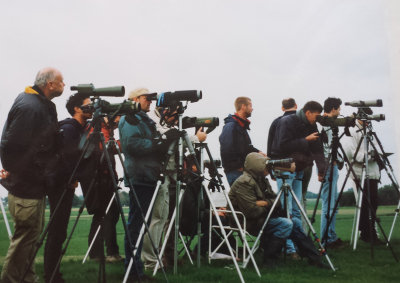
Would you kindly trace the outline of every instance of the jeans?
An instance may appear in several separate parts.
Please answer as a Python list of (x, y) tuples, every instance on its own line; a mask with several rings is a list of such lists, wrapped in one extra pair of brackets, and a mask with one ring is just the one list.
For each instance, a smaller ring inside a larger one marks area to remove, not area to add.
[(265, 234), (270, 235), (272, 235), (278, 238), (285, 239), (289, 237), (292, 232), (293, 224), (291, 220), (287, 218), (282, 217), (279, 217), (275, 218), (270, 218), (264, 230)]
[[(132, 248), (130, 245), (127, 234), (125, 237), (125, 268), (127, 268), (132, 257), (132, 254), (140, 233), (141, 227), (143, 223), (143, 219), (141, 215), (141, 212), (136, 204), (132, 190), (129, 193), (129, 212), (127, 224), (128, 232), (131, 240)], [(153, 194), (155, 190), (155, 186), (149, 185), (135, 185), (134, 188), (136, 193), (144, 216), (145, 216), (150, 204)], [(141, 252), (143, 241), (143, 237), (142, 237), (135, 255), (134, 262), (130, 274), (133, 278), (137, 278), (143, 276), (143, 264), (140, 259), (141, 257)], [(150, 217), (149, 222), (150, 224), (151, 219)]]
[[(284, 181), (290, 185), (296, 197), (300, 202), (302, 198), (302, 186), (303, 170), (302, 171), (292, 173), (288, 172), (282, 172), (281, 174), (290, 177)], [(297, 218), (301, 222), (301, 216), (300, 209), (290, 193), (288, 193), (287, 201), (289, 213), (292, 219)], [(286, 251), (288, 254), (297, 252), (292, 241), (288, 239), (286, 247)], [(279, 178), (276, 178), (279, 191), (283, 183), (283, 180)], [(281, 202), (283, 208), (284, 206), (284, 193), (281, 196)]]
[[(330, 165), (328, 168), (321, 191), (322, 208), (321, 217), (321, 226), (320, 235), (321, 239), (327, 242), (327, 243), (331, 243), (337, 240), (338, 238), (335, 231), (335, 226), (337, 210), (335, 212), (334, 209), (337, 198), (337, 191), (338, 173), (339, 173), (337, 165), (334, 165), (333, 168)], [(332, 168), (333, 170), (332, 179), (332, 183), (330, 197), (330, 203), (329, 200), (329, 192), (330, 182), (329, 182), (331, 170)], [(332, 218), (330, 224), (328, 228), (327, 227), (328, 217)], [(327, 237), (328, 238), (324, 239), (325, 232), (327, 228), (328, 229)], [(328, 204), (329, 206), (329, 216), (327, 215), (328, 211)]]
[(236, 170), (234, 171), (225, 172), (229, 185), (232, 186), (232, 185), (236, 179), (242, 175), (243, 173), (243, 171)]

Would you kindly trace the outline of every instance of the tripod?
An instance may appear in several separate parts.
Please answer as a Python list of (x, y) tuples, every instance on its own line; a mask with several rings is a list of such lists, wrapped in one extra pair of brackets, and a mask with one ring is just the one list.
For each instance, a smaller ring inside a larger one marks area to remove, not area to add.
[[(397, 191), (399, 199), (399, 202), (396, 209), (395, 210), (395, 215), (393, 221), (388, 238), (389, 243), (394, 229), (394, 228), (400, 209), (400, 188), (397, 180), (395, 177), (393, 168), (388, 158), (390, 154), (386, 153), (380, 140), (377, 135), (375, 131), (373, 131), (372, 125), (368, 125), (369, 130), (371, 134), (371, 135), (368, 136), (369, 141), (375, 152), (377, 153), (376, 158), (378, 158), (378, 164), (380, 168), (384, 169), (392, 183), (392, 185)], [(374, 143), (373, 144), (372, 139), (373, 137), (379, 147), (380, 151), (378, 149)]]
[[(339, 142), (340, 138), (338, 135), (338, 127), (330, 127), (326, 132), (330, 130), (332, 133), (332, 139), (330, 143), (328, 138), (328, 144), (330, 147), (330, 151), (327, 160), (328, 165), (324, 173), (323, 181), (321, 184), (316, 203), (313, 212), (311, 219), (311, 223), (315, 223), (315, 217), (322, 191), (327, 181), (328, 181), (328, 190), (324, 193), (328, 193), (327, 202), (326, 214), (321, 216), (321, 221), (322, 223), (325, 217), (325, 227), (320, 227), (325, 230), (320, 232), (321, 236), (321, 242), (326, 248), (326, 243), (328, 243), (328, 237), (330, 229), (330, 224), (335, 221), (336, 207), (332, 211), (332, 203), (333, 193), (336, 197), (337, 187), (337, 179), (333, 188), (333, 178), (337, 171), (338, 153)], [(334, 204), (336, 201), (334, 199)], [(328, 179), (325, 178), (328, 176)]]
[[(299, 207), (300, 211), (313, 235), (314, 239), (318, 244), (320, 248), (320, 252), (326, 259), (330, 266), (333, 271), (336, 271), (336, 269), (333, 265), (329, 257), (321, 243), (310, 221), (307, 216), (305, 211), (290, 185), (285, 181), (290, 177), (282, 174), (278, 171), (274, 171), (277, 173), (274, 178), (281, 179), (283, 182), (279, 192), (268, 214), (256, 239), (251, 252), (250, 255), (255, 252), (256, 247), (259, 242), (270, 219), (272, 214), (276, 208), (277, 205), (280, 200), (282, 193), (284, 197), (284, 204), (286, 213), (289, 218), (289, 208), (287, 200), (289, 193), (290, 193), (296, 204)], [(245, 266), (249, 259), (248, 257), (245, 261)]]
[[(75, 178), (79, 166), (83, 160), (84, 157), (91, 154), (91, 150), (101, 144), (101, 152), (100, 163), (102, 163), (105, 158), (110, 178), (112, 181), (115, 198), (119, 211), (128, 242), (131, 250), (133, 251), (133, 245), (129, 234), (127, 228), (125, 217), (122, 208), (118, 193), (118, 187), (110, 156), (105, 143), (104, 137), (101, 131), (101, 127), (104, 115), (101, 110), (101, 100), (97, 97), (94, 106), (95, 111), (92, 119), (93, 131), (85, 141), (80, 157), (67, 183), (71, 184)], [(62, 250), (59, 258), (53, 272), (50, 282), (54, 281), (55, 274), (61, 262), (62, 258), (66, 251), (83, 210), (88, 197), (94, 185), (99, 170), (96, 167), (94, 177), (90, 183), (88, 190), (70, 233)], [(54, 217), (62, 202), (69, 188), (66, 185), (66, 188), (63, 192), (45, 229), (36, 245), (36, 248), (31, 258), (28, 267), (20, 281), (23, 281), (32, 263), (48, 232), (49, 228), (53, 221)], [(105, 268), (104, 253), (100, 260), (98, 282), (105, 282)], [(135, 192), (132, 186), (130, 185), (131, 190), (139, 209), (141, 209)], [(118, 148), (116, 147), (124, 172), (126, 172), (122, 157)], [(111, 124), (111, 129), (114, 128), (112, 124), (117, 113), (112, 116), (110, 116), (108, 120)], [(113, 140), (113, 129), (110, 132), (110, 140)]]
[[(362, 196), (365, 188), (368, 193), (369, 191), (369, 185), (368, 178), (369, 180), (368, 167), (368, 147), (369, 143), (368, 136), (366, 132), (366, 126), (364, 122), (364, 126), (358, 131), (362, 133), (362, 137), (358, 143), (354, 152), (353, 156), (357, 156), (362, 144), (364, 145), (364, 155), (361, 176), (360, 180), (353, 167), (356, 161), (354, 157), (353, 162), (350, 162), (342, 145), (338, 140), (337, 146), (341, 151), (344, 161), (348, 166), (348, 170), (344, 181), (333, 210), (334, 212), (336, 211), (345, 187), (347, 181), (351, 173), (352, 174), (356, 187), (359, 193), (356, 202), (356, 208), (351, 238), (351, 242), (353, 243), (353, 249), (356, 250), (356, 245), (358, 238), (358, 232)], [(376, 219), (376, 215), (375, 211), (373, 211), (370, 200), (369, 195), (367, 195), (366, 202), (370, 216), (369, 226), (370, 237), (372, 232), (371, 222), (372, 218)], [(386, 240), (395, 260), (398, 261), (398, 260), (390, 244), (388, 243), (386, 235), (379, 221), (376, 221), (377, 224)], [(327, 221), (327, 227), (329, 227), (331, 222), (334, 219), (332, 214)], [(371, 258), (373, 258), (373, 244), (371, 240)], [(314, 220), (317, 204), (313, 214), (312, 220)], [(367, 187), (363, 186), (367, 183)], [(339, 139), (343, 136), (343, 134)]]
[[(207, 185), (201, 170), (202, 168), (197, 160), (195, 152), (193, 147), (185, 131), (181, 131), (182, 135), (181, 135), (180, 139), (185, 141), (190, 153), (190, 156), (193, 160), (197, 169), (197, 172), (201, 172), (198, 177), (202, 179), (202, 184), (203, 192), (205, 192), (208, 199), (213, 210), (216, 211), (216, 207), (213, 203), (210, 192), (206, 189)], [(216, 212), (214, 215), (216, 218), (222, 234), (224, 238), (241, 282), (244, 282), (243, 276), (237, 263), (231, 246), (228, 239), (221, 220), (218, 214)], [(182, 197), (182, 192), (178, 191), (177, 187), (177, 204), (174, 212), (173, 217), (175, 216), (175, 238), (177, 238), (177, 228), (179, 228), (176, 223), (179, 218), (179, 213), (176, 212), (179, 211), (179, 203)], [(210, 162), (213, 166), (213, 170), (217, 170), (215, 164), (208, 147), (206, 143), (202, 143), (199, 145), (201, 150), (203, 147), (207, 152)], [(236, 223), (239, 228), (241, 235), (244, 240), (244, 243), (248, 250), (250, 251), (244, 232), (235, 214), (233, 213)], [(166, 239), (168, 239), (173, 224), (172, 220), (167, 231), (163, 245), (160, 254), (163, 254), (166, 244)], [(231, 203), (222, 184), (222, 181), (219, 175), (217, 175), (219, 180), (220, 185), (223, 191), (229, 207), (234, 211)], [(261, 277), (258, 268), (253, 257), (251, 253), (251, 258), (256, 270), (257, 274)], [(183, 168), (179, 165), (178, 170), (178, 184), (180, 180), (179, 175), (180, 177)], [(177, 241), (175, 241), (175, 255), (177, 255), (177, 249), (176, 247)], [(156, 266), (153, 274), (155, 274), (158, 266)], [(183, 163), (183, 158), (181, 163), (181, 159), (179, 164)], [(202, 149), (200, 155), (202, 157)], [(180, 145), (182, 144), (180, 141)]]

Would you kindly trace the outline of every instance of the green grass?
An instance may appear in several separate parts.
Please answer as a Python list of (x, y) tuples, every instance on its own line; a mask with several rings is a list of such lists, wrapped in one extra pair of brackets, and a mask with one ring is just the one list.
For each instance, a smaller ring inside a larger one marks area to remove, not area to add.
[[(262, 276), (260, 279), (251, 266), (242, 271), (245, 282), (353, 282), (400, 282), (400, 264), (395, 261), (389, 249), (384, 246), (374, 246), (374, 259), (371, 259), (371, 250), (368, 244), (359, 241), (357, 250), (353, 251), (348, 244), (343, 250), (329, 250), (328, 254), (333, 263), (339, 270), (335, 272), (328, 270), (322, 270), (308, 265), (305, 260), (299, 262), (288, 260), (275, 269), (265, 269), (260, 266)], [(94, 262), (81, 263), (87, 248), (87, 237), (91, 221), (91, 217), (84, 212), (78, 224), (62, 263), (61, 270), (67, 282), (97, 282), (98, 264)], [(171, 270), (167, 271), (169, 282), (240, 282), (232, 261), (213, 261), (210, 266), (204, 258), (201, 267), (191, 266), (184, 257), (184, 265), (179, 267), (177, 275), (173, 275)], [(354, 211), (354, 207), (345, 207), (340, 209), (336, 225), (337, 234), (349, 244)], [(384, 230), (388, 235), (393, 219), (395, 206), (380, 206), (378, 212)], [(106, 268), (107, 282), (121, 282), (124, 274), (123, 264), (107, 264)], [(0, 267), (2, 266), (9, 242), (2, 215), (1, 214), (0, 225)], [(391, 243), (396, 254), (400, 257), (400, 223), (397, 223)], [(39, 276), (43, 279), (43, 248), (40, 249), (36, 261), (36, 269)], [(120, 220), (118, 224), (118, 239), (121, 253), (123, 253), (123, 241), (124, 231)], [(319, 234), (320, 214), (318, 210), (314, 227)], [(311, 215), (315, 203), (311, 199), (308, 203), (308, 215)], [(70, 229), (77, 213), (76, 208), (72, 213), (69, 229)], [(160, 271), (156, 277), (159, 282), (164, 282), (163, 277)], [(255, 258), (260, 261), (258, 253)]]

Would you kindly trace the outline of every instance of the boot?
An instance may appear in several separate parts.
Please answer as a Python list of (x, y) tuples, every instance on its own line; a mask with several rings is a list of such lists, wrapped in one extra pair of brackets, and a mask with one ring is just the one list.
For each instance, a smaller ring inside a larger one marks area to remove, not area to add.
[(274, 236), (270, 236), (272, 237), (265, 238), (263, 242), (263, 247), (264, 251), (263, 258), (263, 264), (268, 267), (272, 267), (276, 266), (277, 261), (284, 245), (285, 243), (285, 239), (279, 238)]
[(322, 262), (322, 258), (320, 254), (316, 248), (311, 238), (303, 234), (302, 236), (296, 239), (293, 239), (295, 242), (299, 250), (299, 253), (301, 257), (307, 257), (309, 261), (309, 264), (316, 266), (320, 268), (329, 268), (327, 265)]

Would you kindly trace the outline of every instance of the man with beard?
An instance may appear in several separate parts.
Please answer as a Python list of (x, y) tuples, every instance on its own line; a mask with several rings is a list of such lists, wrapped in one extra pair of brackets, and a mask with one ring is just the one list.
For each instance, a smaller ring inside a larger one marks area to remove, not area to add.
[(237, 112), (233, 115), (229, 114), (224, 120), (225, 124), (219, 138), (220, 144), (220, 151), (222, 163), (230, 187), (236, 179), (243, 173), (243, 167), (246, 156), (252, 152), (258, 152), (266, 156), (266, 155), (253, 146), (248, 133), (250, 122), (248, 119), (250, 117), (253, 110), (251, 98), (246, 97), (237, 97), (234, 104)]

